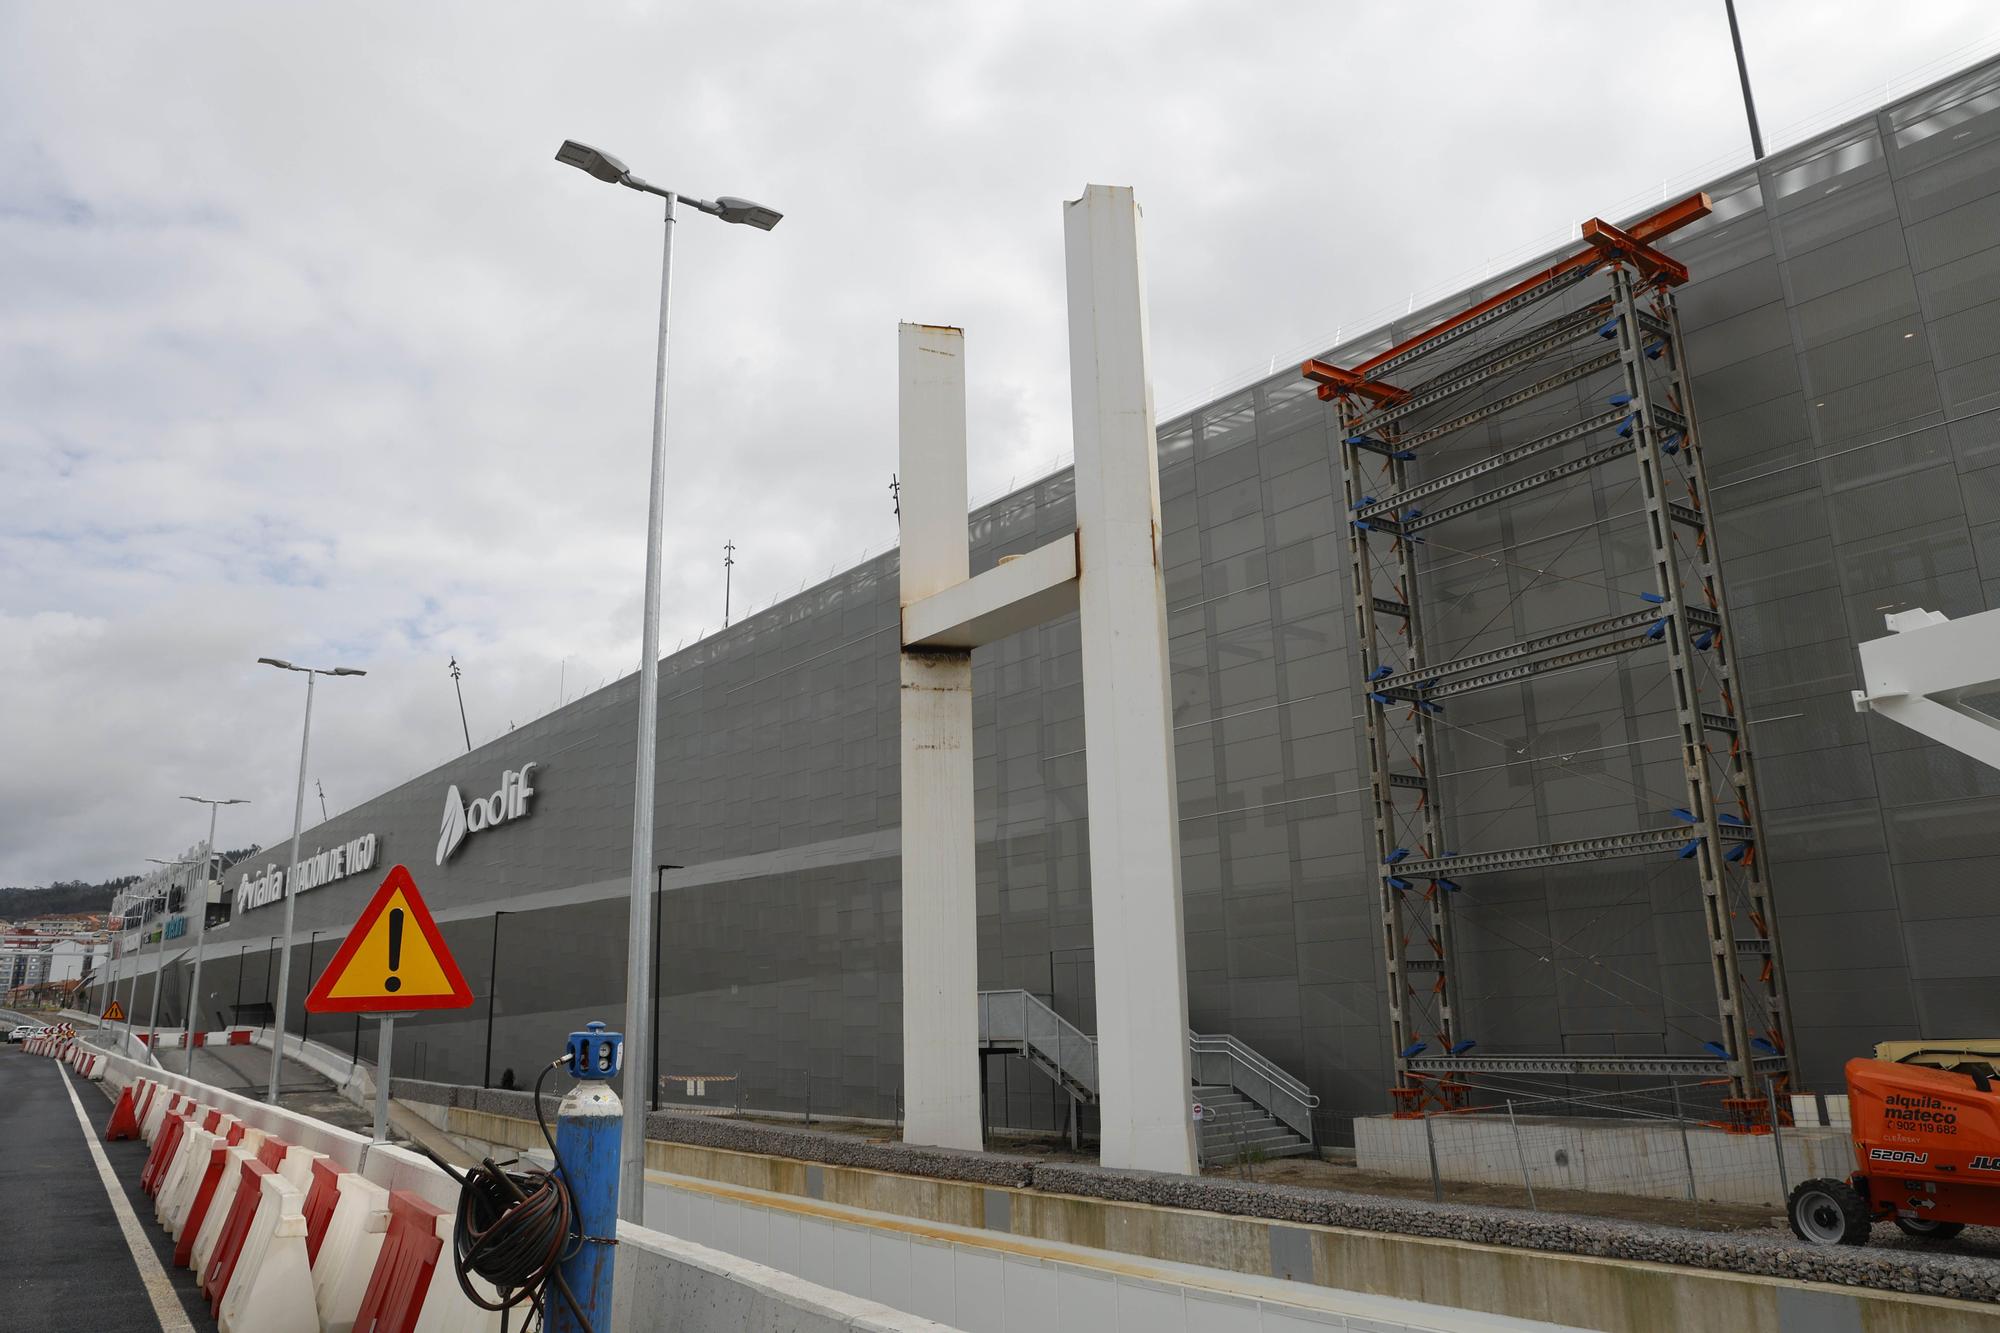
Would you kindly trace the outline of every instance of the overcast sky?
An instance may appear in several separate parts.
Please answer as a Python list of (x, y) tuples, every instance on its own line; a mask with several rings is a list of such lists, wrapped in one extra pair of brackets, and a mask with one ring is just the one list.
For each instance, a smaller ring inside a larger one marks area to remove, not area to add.
[[(475, 742), (636, 667), (658, 261), (657, 201), (600, 184), (551, 160), (565, 136), (605, 146), (646, 177), (698, 195), (744, 194), (787, 214), (770, 235), (687, 215), (677, 253), (665, 647), (720, 624), (723, 541), (735, 540), (738, 616), (894, 541), (895, 324), (909, 318), (967, 328), (974, 497), (1045, 472), (1069, 450), (1060, 206), (1088, 181), (1134, 185), (1146, 213), (1154, 369), (1162, 419), (1404, 306), (1559, 240), (1583, 216), (1627, 213), (1748, 159), (1722, 0), (1663, 6), (1583, 3), (845, 5), (35, 4), (0, 5), (0, 885), (125, 873), (198, 840), (206, 816), (178, 793), (252, 798), (225, 816), (224, 846), (288, 837), (303, 687), (255, 658), (358, 664), (371, 674), (319, 690), (311, 771), (337, 812), (463, 749), (446, 659), (458, 656)], [(2000, 14), (1981, 1), (1741, 0), (1766, 139), (1778, 146), (2000, 48)]]

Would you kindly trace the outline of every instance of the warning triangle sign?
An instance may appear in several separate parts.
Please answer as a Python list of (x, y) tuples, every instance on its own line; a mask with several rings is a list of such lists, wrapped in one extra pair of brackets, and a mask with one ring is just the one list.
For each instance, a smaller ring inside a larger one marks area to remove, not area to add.
[(122, 1004), (114, 997), (104, 1011), (101, 1017), (103, 1021), (124, 1022), (126, 1015)]
[(307, 1011), (380, 1013), (469, 1007), (475, 1000), (405, 866), (393, 867), (304, 1001)]

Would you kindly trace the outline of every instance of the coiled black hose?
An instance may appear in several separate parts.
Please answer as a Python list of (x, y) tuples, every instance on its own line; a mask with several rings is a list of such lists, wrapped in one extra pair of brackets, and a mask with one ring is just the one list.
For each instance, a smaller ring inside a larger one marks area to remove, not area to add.
[[(453, 1263), (460, 1286), (470, 1300), (482, 1308), (502, 1312), (502, 1333), (514, 1308), (529, 1304), (540, 1328), (546, 1325), (546, 1288), (551, 1282), (588, 1333), (595, 1333), (558, 1269), (582, 1244), (575, 1225), (576, 1210), (558, 1152), (541, 1108), (542, 1085), (550, 1074), (570, 1061), (568, 1054), (544, 1067), (533, 1092), (537, 1122), (558, 1168), (553, 1172), (511, 1161), (503, 1166), (489, 1157), (463, 1175), (433, 1154), (426, 1153), (461, 1184), (454, 1225)], [(470, 1281), (474, 1273), (493, 1286), (499, 1302), (485, 1298)]]

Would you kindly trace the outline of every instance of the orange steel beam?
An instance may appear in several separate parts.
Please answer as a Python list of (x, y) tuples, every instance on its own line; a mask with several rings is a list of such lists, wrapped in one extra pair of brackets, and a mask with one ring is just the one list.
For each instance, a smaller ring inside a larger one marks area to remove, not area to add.
[(1381, 382), (1368, 379), (1365, 375), (1310, 358), (1302, 366), (1303, 377), (1319, 382), (1319, 397), (1326, 399), (1345, 394), (1363, 396), (1385, 405), (1391, 405), (1409, 397), (1409, 391)]
[[(1321, 399), (1359, 392), (1388, 403), (1408, 392), (1369, 379), (1370, 370), (1576, 269), (1604, 261), (1606, 251), (1594, 242), (1591, 248), (1560, 261), (1346, 371), (1314, 360), (1301, 367), (1305, 377), (1319, 382)], [(1641, 252), (1673, 264), (1651, 249), (1649, 243), (1711, 213), (1713, 204), (1706, 192), (1698, 192), (1639, 221), (1623, 232), (1595, 218), (1583, 224), (1585, 237), (1591, 237), (1593, 227), (1626, 239), (1636, 260)], [(1682, 276), (1679, 281), (1685, 281), (1685, 269), (1675, 264)], [(1362, 384), (1369, 385), (1373, 391), (1363, 391)]]
[(1582, 224), (1582, 233), (1585, 240), (1607, 257), (1628, 259), (1637, 265), (1646, 278), (1677, 286), (1689, 281), (1689, 273), (1686, 267), (1628, 233), (1594, 217)]

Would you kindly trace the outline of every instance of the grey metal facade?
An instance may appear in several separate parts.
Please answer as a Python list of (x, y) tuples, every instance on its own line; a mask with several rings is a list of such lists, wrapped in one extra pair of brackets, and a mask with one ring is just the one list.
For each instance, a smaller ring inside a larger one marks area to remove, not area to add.
[[(1843, 1061), (1880, 1039), (2000, 1029), (2000, 775), (1851, 708), (1856, 640), (1879, 635), (1884, 611), (1919, 605), (1957, 616), (2000, 605), (2000, 63), (1987, 64), (1710, 186), (1717, 210), (1664, 246), (1695, 274), (1679, 297), (1755, 743), (1799, 1047), (1809, 1087), (1832, 1087)], [(1336, 1140), (1348, 1115), (1386, 1110), (1389, 1070), (1332, 418), (1290, 369), (1160, 427), (1192, 1022), (1235, 1034), (1312, 1085)], [(896, 573), (889, 554), (672, 656), (662, 665), (659, 858), (669, 863), (659, 956), (662, 1073), (741, 1073), (745, 1104), (893, 1117), (900, 1073)], [(458, 1014), (412, 1021), (397, 1045), (398, 1073), (473, 1083), (484, 1077), (489, 950), (499, 949), (492, 1070), (526, 1080), (581, 1020), (620, 1022), (635, 679), (623, 680), (308, 832), (308, 849), (373, 831), (416, 875), (481, 1003)], [(1462, 1029), (1516, 1051), (1693, 1051), (1713, 1006), (1684, 870), (1645, 861), (1483, 878), (1457, 902)], [(1087, 1030), (1093, 1026), (1079, 653), (1074, 621), (1055, 623), (975, 654), (982, 986), (1031, 989)], [(1461, 831), (1487, 846), (1548, 842), (1616, 818), (1654, 823), (1676, 782), (1670, 709), (1629, 662), (1560, 675), (1453, 713), (1440, 746)], [(1432, 550), (1426, 600), (1457, 652), (1574, 623), (1628, 605), (1637, 554), (1606, 520), (1632, 507), (1627, 477), (1593, 474), (1452, 533), (1453, 551)], [(1069, 476), (1059, 473), (973, 515), (974, 568), (1047, 541), (1073, 526)], [(442, 870), (431, 864), (446, 784), (477, 794), (528, 760), (539, 762), (532, 815), (478, 835)], [(211, 931), (207, 1012), (268, 995), (274, 908)], [(301, 896), (294, 1004), (325, 959), (380, 872)], [(1032, 1071), (994, 1069), (995, 1121), (1058, 1125), (1062, 1106)], [(1348, 365), (1515, 279), (1503, 275), (1326, 355)], [(310, 1035), (346, 1045), (353, 1021), (316, 1018)]]

